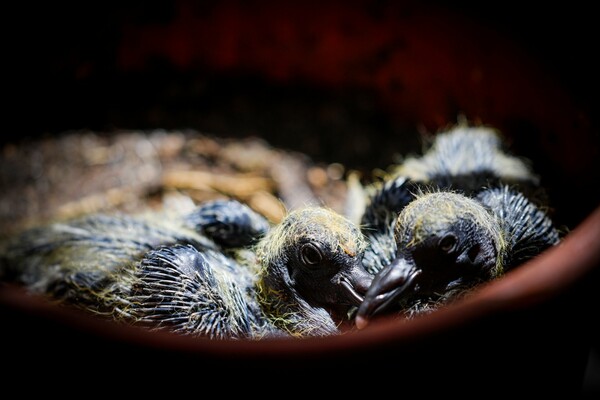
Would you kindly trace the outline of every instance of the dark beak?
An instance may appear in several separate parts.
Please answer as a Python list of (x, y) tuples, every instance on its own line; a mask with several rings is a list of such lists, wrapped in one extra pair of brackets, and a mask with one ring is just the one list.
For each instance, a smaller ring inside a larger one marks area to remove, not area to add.
[(346, 297), (351, 305), (358, 306), (364, 301), (364, 297), (372, 283), (374, 277), (366, 271), (359, 261), (348, 273), (341, 277), (340, 282), (346, 293)]
[(392, 263), (380, 271), (374, 278), (370, 287), (365, 296), (365, 298), (358, 310), (355, 319), (355, 323), (358, 329), (365, 328), (372, 317), (389, 309), (402, 294), (413, 285), (414, 280), (421, 272), (414, 264), (401, 257), (395, 259)]

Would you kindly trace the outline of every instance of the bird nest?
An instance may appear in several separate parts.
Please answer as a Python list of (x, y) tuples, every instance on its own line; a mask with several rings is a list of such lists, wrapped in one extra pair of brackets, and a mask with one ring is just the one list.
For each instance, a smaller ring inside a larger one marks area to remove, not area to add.
[(66, 132), (61, 135), (5, 144), (0, 157), (0, 185), (3, 195), (0, 199), (0, 221), (3, 235), (8, 236), (26, 227), (42, 223), (96, 212), (117, 211), (132, 213), (170, 209), (185, 210), (209, 199), (232, 198), (242, 201), (274, 223), (278, 222), (288, 209), (307, 204), (325, 205), (339, 212), (343, 213), (347, 188), (345, 167), (338, 163), (317, 163), (302, 153), (273, 147), (263, 139), (252, 137), (237, 139), (220, 137), (192, 130), (182, 131), (153, 130), (149, 131), (119, 131), (110, 133), (86, 131)]

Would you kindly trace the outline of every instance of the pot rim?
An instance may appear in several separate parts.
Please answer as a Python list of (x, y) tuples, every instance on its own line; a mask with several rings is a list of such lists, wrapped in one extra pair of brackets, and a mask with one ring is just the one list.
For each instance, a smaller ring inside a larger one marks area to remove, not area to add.
[(379, 318), (363, 330), (354, 330), (338, 335), (297, 339), (283, 338), (271, 338), (256, 340), (225, 339), (219, 340), (181, 335), (164, 331), (153, 331), (140, 327), (122, 324), (97, 318), (82, 311), (56, 305), (39, 296), (26, 293), (23, 288), (8, 284), (0, 285), (0, 303), (28, 316), (55, 320), (72, 328), (116, 341), (165, 350), (238, 357), (276, 357), (320, 355), (394, 343), (418, 341), (432, 332), (442, 332), (496, 313), (536, 306), (565, 291), (600, 266), (600, 205), (562, 239), (557, 246), (548, 250), (497, 280), (482, 285), (469, 296), (430, 314), (418, 316), (409, 320), (390, 317)]

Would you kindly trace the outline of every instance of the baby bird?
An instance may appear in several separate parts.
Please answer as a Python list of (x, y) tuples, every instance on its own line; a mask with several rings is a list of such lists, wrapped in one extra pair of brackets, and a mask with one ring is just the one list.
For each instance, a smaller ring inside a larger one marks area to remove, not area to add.
[(245, 206), (231, 202), (206, 203), (197, 210), (181, 219), (121, 216), (93, 215), (76, 220), (32, 229), (4, 244), (0, 252), (0, 278), (22, 284), (32, 292), (45, 294), (56, 300), (108, 317), (180, 333), (213, 338), (259, 338), (272, 335), (320, 335), (338, 332), (341, 322), (337, 319), (348, 307), (360, 304), (372, 278), (360, 265), (365, 242), (358, 229), (331, 211), (318, 208), (292, 212), (280, 225), (273, 227)]
[(406, 178), (430, 186), (457, 190), (468, 195), (472, 195), (483, 188), (500, 184), (509, 184), (514, 187), (519, 187), (522, 192), (534, 192), (538, 190), (540, 182), (539, 177), (533, 172), (529, 160), (515, 156), (509, 153), (507, 144), (498, 130), (484, 126), (469, 126), (464, 123), (460, 123), (447, 131), (436, 134), (430, 147), (420, 156), (409, 156), (400, 164), (392, 168), (387, 180), (392, 180), (398, 177)]
[(545, 213), (521, 193), (506, 185), (480, 191), (474, 198), (463, 194), (449, 191), (418, 192), (415, 199), (407, 204), (398, 215), (394, 229), (396, 252), (391, 263), (383, 268), (376, 276), (356, 314), (356, 324), (359, 329), (365, 327), (373, 316), (387, 312), (399, 312), (409, 316), (430, 311), (467, 293), (478, 284), (500, 277), (509, 270), (526, 261), (559, 242), (559, 233)]
[(62, 293), (67, 299), (71, 290), (75, 290), (77, 298), (81, 297), (80, 287), (91, 288), (126, 263), (139, 260), (146, 252), (161, 245), (188, 244), (200, 249), (223, 251), (229, 248), (248, 246), (266, 234), (269, 228), (268, 221), (244, 204), (234, 200), (216, 200), (202, 204), (189, 214), (173, 216), (147, 214), (138, 216), (93, 214), (72, 220), (30, 229), (0, 245), (0, 277), (4, 280), (15, 280), (41, 293)]
[[(361, 303), (373, 277), (364, 270), (361, 261), (365, 243), (358, 228), (340, 215), (328, 209), (319, 207), (308, 207), (290, 212), (279, 225), (274, 227), (252, 248), (251, 257), (239, 262), (255, 273), (250, 281), (240, 285), (228, 272), (235, 269), (237, 263), (219, 253), (200, 251), (188, 246), (165, 247), (150, 253), (139, 268), (134, 291), (126, 300), (132, 304), (128, 312), (138, 319), (153, 323), (176, 325), (178, 332), (208, 335), (212, 337), (258, 339), (275, 336), (303, 337), (332, 335), (342, 332), (344, 323), (349, 324), (347, 312)], [(226, 272), (217, 267), (222, 265), (230, 265)]]
[(363, 268), (362, 259), (366, 246), (366, 242), (358, 227), (340, 214), (323, 207), (311, 207), (290, 213), (277, 227), (271, 230), (259, 244), (256, 251), (261, 267), (257, 284), (257, 292), (260, 304), (266, 316), (278, 328), (294, 336), (323, 335), (338, 333), (343, 322), (348, 320), (349, 312), (362, 303), (364, 296), (374, 277)]
[[(233, 259), (226, 257), (221, 253), (238, 251), (242, 254), (242, 247), (254, 244), (259, 238), (264, 236), (270, 227), (268, 221), (244, 204), (234, 200), (216, 200), (204, 203), (187, 215), (169, 215), (147, 214), (135, 216), (93, 214), (76, 219), (33, 228), (3, 243), (0, 248), (0, 278), (4, 281), (10, 281), (23, 285), (31, 292), (46, 295), (58, 302), (68, 303), (83, 309), (118, 319), (133, 315), (129, 300), (139, 272), (152, 267), (155, 255), (160, 256), (168, 246), (174, 252), (184, 252), (179, 248), (188, 248), (203, 252), (220, 269), (225, 270), (238, 285), (246, 286), (253, 281), (253, 272), (247, 268), (240, 268)], [(147, 321), (137, 313), (135, 319)]]
[(396, 244), (393, 238), (393, 225), (399, 212), (409, 203), (415, 199), (415, 193), (424, 190), (446, 190), (464, 194), (472, 197), (484, 189), (506, 185), (518, 190), (538, 204), (544, 204), (547, 200), (538, 177), (533, 171), (528, 160), (509, 154), (499, 131), (485, 126), (473, 127), (460, 124), (445, 132), (438, 133), (428, 150), (421, 156), (407, 157), (402, 164), (395, 166), (382, 182), (374, 184), (366, 189), (367, 201), (359, 223), (369, 240), (370, 246), (365, 255), (365, 267), (372, 273), (376, 273), (391, 262), (396, 250)]

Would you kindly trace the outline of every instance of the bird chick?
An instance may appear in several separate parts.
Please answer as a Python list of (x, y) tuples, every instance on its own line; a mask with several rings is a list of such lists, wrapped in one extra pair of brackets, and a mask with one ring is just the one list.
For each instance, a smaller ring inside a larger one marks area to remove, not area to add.
[(366, 244), (365, 240), (357, 226), (339, 214), (324, 207), (310, 207), (292, 212), (275, 228), (270, 231), (257, 247), (257, 256), (261, 264), (258, 283), (258, 297), (262, 308), (269, 319), (279, 328), (295, 336), (319, 335), (320, 336), (338, 333), (350, 310), (360, 305), (373, 277), (363, 268), (362, 259)]
[(503, 183), (521, 187), (521, 191), (538, 190), (540, 182), (539, 177), (534, 173), (529, 160), (510, 154), (507, 144), (500, 131), (486, 126), (469, 126), (464, 123), (460, 123), (448, 130), (435, 135), (429, 147), (421, 156), (409, 156), (400, 164), (394, 167), (389, 174), (388, 181), (397, 177), (407, 178), (413, 181), (439, 188), (446, 188), (459, 191), (468, 195), (472, 195), (483, 188)]
[[(32, 292), (46, 295), (60, 303), (67, 303), (88, 311), (114, 319), (143, 325), (153, 329), (164, 329), (179, 333), (214, 338), (260, 338), (273, 335), (321, 335), (339, 332), (340, 319), (346, 308), (360, 304), (373, 277), (362, 268), (361, 259), (365, 241), (357, 228), (332, 211), (317, 208), (294, 211), (278, 226), (270, 227), (249, 209), (235, 203), (206, 203), (187, 217), (171, 219), (151, 216), (138, 217), (123, 215), (91, 215), (79, 219), (31, 229), (2, 245), (0, 253), (0, 276), (3, 280), (20, 283)], [(230, 205), (235, 212), (228, 213)]]
[[(149, 253), (138, 270), (132, 294), (127, 299), (131, 306), (127, 311), (131, 316), (152, 326), (166, 326), (178, 332), (207, 335), (214, 338), (240, 338), (257, 339), (276, 336), (302, 337), (331, 335), (342, 332), (344, 323), (348, 324), (348, 310), (361, 303), (373, 277), (364, 270), (361, 261), (365, 245), (364, 239), (357, 227), (337, 213), (321, 207), (308, 207), (291, 212), (252, 248), (252, 257), (234, 262), (231, 258), (211, 251), (198, 251), (190, 246), (164, 247)], [(250, 281), (242, 284), (230, 275), (239, 269), (235, 263), (240, 263), (256, 273)]]
[(365, 328), (371, 318), (378, 314), (395, 312), (411, 316), (431, 311), (468, 293), (479, 284), (496, 278), (559, 242), (559, 234), (546, 214), (520, 192), (504, 186), (484, 190), (475, 198), (449, 191), (418, 192), (415, 199), (406, 205), (398, 215), (394, 225), (394, 237), (396, 244), (396, 252), (391, 263), (383, 268), (376, 276), (356, 314), (356, 327)]
[(364, 190), (367, 200), (359, 223), (370, 244), (365, 255), (365, 268), (375, 274), (393, 259), (396, 249), (392, 226), (398, 214), (409, 203), (415, 199), (415, 193), (420, 191), (445, 190), (461, 193), (470, 196), (475, 196), (484, 189), (506, 185), (519, 190), (537, 204), (547, 203), (548, 199), (540, 183), (539, 177), (534, 173), (528, 160), (510, 154), (500, 132), (492, 128), (481, 126), (471, 127), (461, 123), (447, 131), (438, 133), (434, 138), (429, 148), (420, 156), (408, 156), (402, 164), (394, 166), (381, 182), (375, 183)]
[[(211, 249), (219, 252), (229, 248), (248, 246), (264, 235), (269, 228), (267, 220), (243, 204), (233, 200), (215, 200), (200, 205), (188, 215), (166, 216), (161, 214), (123, 215), (93, 214), (70, 220), (32, 228), (0, 244), (0, 279), (18, 281), (37, 293), (51, 293), (56, 297), (68, 299), (72, 294), (79, 303), (84, 288), (92, 288), (103, 283), (113, 272), (117, 272), (129, 263), (139, 261), (149, 250), (163, 245), (188, 244), (200, 249)], [(90, 299), (93, 305), (98, 300), (92, 295)], [(235, 232), (246, 232), (246, 235), (235, 236)], [(214, 226), (223, 227), (226, 222), (227, 228), (210, 229)], [(227, 209), (232, 211), (227, 218)]]
[[(183, 312), (177, 304), (167, 313), (163, 303), (162, 315), (164, 320), (143, 312), (156, 303), (155, 298), (142, 299), (139, 275), (149, 274), (160, 260), (185, 261), (178, 264), (184, 266), (177, 274), (164, 263), (163, 277), (169, 276), (171, 286), (167, 290), (178, 291), (194, 276), (188, 267), (195, 263), (217, 265), (215, 274), (227, 275), (232, 282), (228, 286), (245, 287), (253, 283), (255, 271), (241, 267), (227, 253), (244, 255), (244, 248), (252, 245), (270, 229), (267, 220), (244, 204), (233, 200), (215, 200), (201, 204), (188, 215), (141, 214), (136, 216), (119, 214), (95, 214), (30, 229), (0, 244), (0, 280), (23, 285), (32, 293), (45, 295), (56, 303), (67, 304), (97, 314), (120, 320), (134, 321), (158, 326), (167, 324), (175, 331), (192, 331), (189, 327), (182, 328)], [(242, 322), (231, 323), (231, 332), (240, 332)], [(203, 250), (204, 255), (192, 254)], [(167, 289), (163, 282), (157, 285)], [(234, 334), (223, 330), (223, 334)]]

